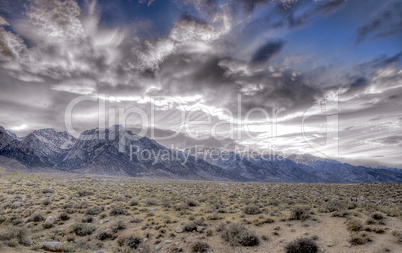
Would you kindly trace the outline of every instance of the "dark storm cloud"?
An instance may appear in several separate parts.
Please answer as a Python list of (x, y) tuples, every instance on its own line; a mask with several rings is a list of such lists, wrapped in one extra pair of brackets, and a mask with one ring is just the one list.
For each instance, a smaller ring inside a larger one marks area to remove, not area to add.
[(278, 39), (279, 40), (270, 40), (268, 41), (263, 45), (259, 48), (257, 50), (254, 54), (251, 59), (251, 63), (254, 64), (263, 64), (270, 60), (272, 58), (279, 54), (286, 42), (286, 41)]
[(377, 39), (391, 36), (400, 35), (402, 28), (402, 2), (398, 1), (399, 2), (392, 2), (387, 5), (387, 9), (382, 11), (367, 23), (361, 26), (356, 29), (356, 44), (359, 44), (363, 41), (369, 38), (373, 39)]

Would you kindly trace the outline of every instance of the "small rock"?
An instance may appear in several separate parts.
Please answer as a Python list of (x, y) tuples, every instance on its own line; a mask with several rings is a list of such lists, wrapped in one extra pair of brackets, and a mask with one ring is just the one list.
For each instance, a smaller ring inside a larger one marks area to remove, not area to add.
[(96, 250), (98, 251), (93, 251), (93, 253), (109, 253), (107, 251), (101, 250)]
[(26, 223), (26, 225), (24, 225), (28, 228), (30, 228), (34, 227), (35, 223), (34, 225), (34, 222), (29, 222), (25, 221)]
[(378, 200), (376, 203), (376, 205), (378, 205), (382, 203), (382, 200)]
[(42, 242), (41, 245), (43, 250), (53, 252), (62, 252), (62, 248), (61, 247), (62, 243), (60, 242)]
[(27, 238), (25, 242), (23, 242), (27, 245), (25, 246), (30, 246), (34, 243), (33, 242), (32, 238)]
[(46, 221), (44, 222), (50, 223), (54, 223), (55, 219), (54, 217), (50, 216), (46, 219)]
[(110, 219), (103, 219), (105, 220), (101, 220), (100, 223), (101, 224), (106, 223), (110, 221)]
[(13, 203), (12, 204), (11, 206), (15, 208), (17, 208), (23, 206), (23, 203), (18, 201), (17, 201)]
[(150, 211), (156, 211), (158, 209), (154, 208), (150, 208)]
[(22, 217), (26, 218), (32, 215), (33, 211), (32, 209), (27, 209), (22, 213)]
[(161, 245), (156, 245), (155, 248), (156, 251), (158, 251), (163, 248), (162, 247)]
[(173, 242), (171, 240), (167, 240), (166, 239), (165, 244), (169, 244)]
[(197, 232), (200, 232), (204, 230), (206, 228), (203, 226), (198, 226), (197, 228)]
[(286, 239), (285, 238), (281, 238), (280, 237), (279, 242), (284, 242)]
[(175, 231), (178, 233), (182, 233), (183, 231), (184, 230), (180, 227), (177, 227)]

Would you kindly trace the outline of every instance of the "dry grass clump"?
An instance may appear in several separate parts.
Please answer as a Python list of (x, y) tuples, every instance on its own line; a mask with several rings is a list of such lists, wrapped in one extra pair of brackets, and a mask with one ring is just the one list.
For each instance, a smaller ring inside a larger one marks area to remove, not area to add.
[(117, 242), (119, 246), (126, 246), (130, 248), (131, 249), (137, 249), (142, 242), (142, 238), (138, 236), (134, 235), (130, 235), (128, 236), (122, 236), (118, 238)]
[(384, 215), (380, 212), (374, 212), (370, 214), (370, 217), (375, 220), (383, 220), (385, 218)]
[(208, 216), (207, 217), (208, 220), (220, 220), (224, 218), (216, 212), (214, 212), (214, 213)]
[(53, 227), (54, 225), (54, 223), (52, 222), (46, 222), (42, 224), (42, 227), (45, 229), (49, 229)]
[(206, 252), (208, 251), (210, 247), (207, 243), (198, 241), (194, 243), (191, 246), (192, 253), (193, 252)]
[(183, 226), (183, 230), (186, 232), (189, 232), (196, 231), (198, 226), (204, 226), (206, 225), (204, 221), (206, 221), (202, 218), (199, 219), (194, 221), (186, 224)]
[(126, 215), (127, 213), (126, 209), (122, 206), (112, 206), (110, 211), (109, 213), (111, 216)]
[(291, 209), (291, 213), (289, 219), (290, 220), (299, 220), (303, 221), (307, 219), (310, 215), (309, 216), (310, 208), (307, 206), (296, 206)]
[(356, 232), (362, 230), (363, 226), (360, 220), (356, 218), (352, 218), (354, 219), (350, 219), (347, 223), (347, 227), (349, 231)]
[(250, 206), (246, 206), (243, 211), (245, 214), (252, 215), (256, 215), (261, 213), (261, 209), (257, 206), (253, 205), (248, 205)]
[(385, 233), (385, 229), (382, 227), (377, 227), (379, 226), (375, 227), (373, 231), (378, 234), (382, 234)]
[(14, 247), (18, 245), (19, 244), (23, 245), (28, 246), (32, 243), (28, 236), (29, 233), (26, 228), (18, 227), (9, 227), (5, 230), (0, 232), (0, 241), (6, 241), (8, 245)]
[(322, 211), (327, 212), (339, 212), (345, 209), (345, 205), (338, 200), (329, 200), (325, 202), (324, 203), (322, 206)]
[(77, 193), (79, 197), (82, 197), (94, 195), (94, 194), (93, 192), (89, 190), (84, 189), (77, 192)]
[(144, 204), (148, 206), (153, 206), (158, 205), (158, 201), (154, 198), (148, 198), (144, 200)]
[(41, 193), (44, 194), (50, 194), (54, 193), (54, 190), (50, 188), (43, 188), (42, 190), (41, 188)]
[(32, 214), (27, 220), (29, 222), (40, 222), (44, 220), (44, 218), (41, 212), (36, 212)]
[(45, 198), (41, 201), (42, 205), (45, 205), (46, 206), (51, 204), (52, 203), (50, 198)]
[(138, 206), (139, 204), (139, 200), (137, 199), (131, 199), (129, 203), (129, 206)]
[(402, 242), (402, 231), (398, 229), (393, 229), (391, 232), (391, 234), (397, 238), (398, 238), (398, 241), (401, 242)]
[(255, 234), (256, 233), (248, 229), (242, 225), (237, 223), (233, 223), (235, 224), (230, 224), (229, 226), (221, 228), (222, 230), (221, 234), (222, 238), (226, 241), (232, 246), (256, 246), (260, 244), (260, 240), (259, 239)]
[(72, 230), (76, 235), (80, 236), (84, 236), (91, 235), (96, 229), (97, 228), (93, 225), (89, 223), (76, 223), (75, 225), (74, 223)]
[(94, 206), (87, 208), (87, 209), (85, 213), (88, 215), (98, 215), (104, 211), (104, 207), (98, 206)]
[(285, 249), (286, 253), (317, 253), (319, 250), (319, 248), (317, 244), (313, 239), (307, 238), (298, 238), (294, 240), (285, 245)]
[(118, 231), (126, 229), (127, 226), (125, 222), (121, 220), (118, 221), (111, 226), (111, 230), (115, 233), (119, 232)]
[(62, 221), (66, 221), (70, 219), (70, 216), (65, 212), (63, 212), (58, 215), (58, 219)]
[(180, 203), (174, 206), (174, 208), (175, 211), (184, 211), (188, 209), (189, 209), (189, 207), (187, 203)]
[(391, 232), (392, 235), (396, 237), (398, 237), (402, 235), (402, 231), (398, 229), (393, 229)]
[(199, 205), (199, 203), (194, 199), (188, 198), (190, 199), (186, 199), (185, 203), (190, 207), (195, 207)]
[(107, 239), (115, 239), (114, 234), (111, 230), (112, 229), (104, 229), (106, 230), (98, 231), (97, 235), (96, 233), (96, 238), (101, 241), (103, 241)]
[(361, 232), (363, 233), (352, 233), (351, 236), (350, 243), (353, 245), (361, 245), (366, 244), (366, 243), (371, 241), (367, 233)]

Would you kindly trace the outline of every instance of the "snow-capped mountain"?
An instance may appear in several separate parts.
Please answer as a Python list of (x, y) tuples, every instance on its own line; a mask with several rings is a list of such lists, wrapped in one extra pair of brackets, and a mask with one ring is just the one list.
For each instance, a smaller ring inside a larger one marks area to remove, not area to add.
[[(44, 129), (35, 131), (20, 139), (14, 134), (0, 127), (0, 155), (17, 160), (28, 167), (34, 167), (53, 168), (61, 171), (124, 176), (140, 176), (177, 179), (206, 180), (272, 182), (322, 182), (345, 183), (380, 182), (402, 182), (402, 174), (388, 169), (376, 169), (341, 163), (334, 160), (324, 159), (308, 155), (292, 155), (286, 158), (278, 156), (267, 157), (248, 156), (244, 154), (230, 153), (222, 156), (210, 155), (196, 156), (187, 151), (174, 150), (166, 148), (155, 141), (146, 137), (142, 137), (126, 130), (121, 126), (115, 126), (109, 129), (103, 130), (95, 129), (84, 131), (77, 140), (65, 132), (57, 132), (52, 129)], [(213, 154), (212, 150), (206, 150), (208, 152)]]
[(95, 173), (114, 175), (145, 176), (172, 178), (203, 180), (241, 180), (241, 178), (231, 174), (219, 167), (214, 166), (200, 159), (196, 159), (183, 152), (166, 148), (155, 141), (146, 137), (141, 137), (126, 130), (121, 126), (115, 126), (110, 129), (103, 130), (95, 129), (86, 131), (81, 135), (88, 138), (81, 138), (74, 144), (72, 148), (63, 160), (57, 167), (64, 170), (77, 170), (82, 169), (89, 173), (97, 172)]
[(393, 170), (388, 168), (376, 169), (363, 166), (354, 166), (346, 163), (342, 163), (338, 161), (334, 160), (316, 157), (309, 154), (296, 155), (294, 154), (287, 157), (288, 159), (292, 160), (297, 163), (306, 165), (311, 168), (310, 172), (320, 177), (328, 180), (328, 182), (338, 182), (347, 183), (360, 182), (364, 183), (373, 182), (398, 182), (400, 179), (400, 173), (395, 174)]
[(59, 163), (67, 154), (69, 150), (76, 141), (74, 137), (70, 136), (67, 132), (57, 132), (52, 129), (44, 129), (35, 131), (22, 138), (18, 138), (15, 134), (0, 128), (0, 134), (5, 136), (6, 134), (12, 138), (4, 138), (4, 144), (2, 138), (0, 146), (0, 155), (2, 155), (15, 158), (25, 164), (38, 166), (43, 165), (50, 167), (52, 167)]
[(4, 148), (6, 146), (12, 141), (15, 139), (16, 139), (16, 135), (8, 131), (1, 126), (0, 127), (0, 150)]
[(310, 172), (308, 166), (298, 164), (293, 161), (280, 156), (267, 156), (263, 157), (244, 154), (239, 154), (231, 152), (226, 155), (213, 155), (215, 154), (219, 154), (219, 150), (206, 150), (204, 149), (202, 153), (202, 158), (208, 162), (231, 172), (232, 173), (237, 174), (249, 181), (281, 182), (325, 182), (326, 180)]

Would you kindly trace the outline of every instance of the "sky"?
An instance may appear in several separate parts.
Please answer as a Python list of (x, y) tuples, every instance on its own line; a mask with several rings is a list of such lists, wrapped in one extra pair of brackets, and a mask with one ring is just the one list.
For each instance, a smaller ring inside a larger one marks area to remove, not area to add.
[(360, 165), (402, 167), (402, 11), (402, 1), (353, 0), (136, 0), (94, 1), (90, 0), (1, 0), (0, 5), (0, 125), (22, 137), (35, 129), (52, 128), (61, 131), (68, 130), (77, 137), (82, 130), (121, 123), (138, 134), (149, 136), (166, 146), (182, 149), (197, 146), (234, 150), (252, 150), (276, 152), (282, 155), (305, 153)]

